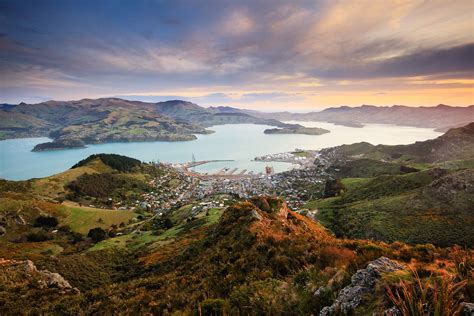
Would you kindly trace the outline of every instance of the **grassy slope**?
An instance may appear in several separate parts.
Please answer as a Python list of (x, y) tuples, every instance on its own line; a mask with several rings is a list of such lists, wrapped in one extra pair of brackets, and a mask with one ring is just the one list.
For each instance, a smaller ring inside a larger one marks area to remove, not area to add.
[(474, 203), (471, 193), (460, 189), (454, 196), (443, 196), (443, 191), (439, 191), (434, 184), (439, 179), (439, 183), (451, 183), (461, 177), (472, 178), (472, 172), (467, 170), (457, 172), (453, 171), (445, 175), (432, 171), (424, 171), (405, 175), (391, 176), (382, 176), (371, 179), (343, 179), (347, 191), (339, 197), (310, 202), (306, 207), (319, 210), (317, 217), (320, 221), (339, 235), (343, 235), (354, 238), (372, 238), (391, 242), (398, 240), (414, 243), (432, 243), (445, 246), (456, 243), (470, 246), (474, 245), (474, 234), (472, 230), (474, 226), (474, 218), (468, 207)]
[(99, 209), (88, 207), (80, 207), (70, 202), (66, 202), (61, 209), (61, 214), (63, 217), (60, 222), (64, 225), (68, 225), (72, 230), (83, 234), (87, 234), (89, 230), (96, 227), (100, 227), (106, 229), (113, 225), (118, 225), (121, 223), (127, 223), (132, 218), (138, 215), (132, 211)]
[(174, 226), (158, 235), (153, 234), (151, 231), (141, 231), (108, 239), (98, 243), (89, 249), (92, 251), (113, 248), (122, 248), (137, 249), (147, 245), (155, 249), (191, 232), (196, 229), (209, 226), (216, 223), (222, 214), (223, 210), (214, 208), (209, 210), (209, 214), (207, 217), (203, 211), (197, 215), (194, 220), (187, 222), (186, 219), (190, 217), (191, 205), (182, 207), (173, 213), (171, 218), (174, 224)]
[(114, 170), (100, 161), (98, 159), (88, 163), (87, 165), (72, 169), (69, 169), (63, 172), (49, 177), (38, 179), (34, 179), (32, 182), (32, 188), (34, 193), (42, 197), (46, 197), (54, 199), (64, 195), (65, 191), (64, 186), (72, 181), (76, 179), (80, 176), (87, 173), (90, 174), (111, 172)]

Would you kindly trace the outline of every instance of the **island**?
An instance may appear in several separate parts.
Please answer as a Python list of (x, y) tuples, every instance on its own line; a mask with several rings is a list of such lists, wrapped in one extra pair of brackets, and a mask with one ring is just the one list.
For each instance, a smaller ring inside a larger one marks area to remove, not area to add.
[(78, 139), (64, 139), (60, 140), (55, 140), (51, 142), (41, 143), (35, 146), (32, 150), (34, 152), (49, 151), (54, 150), (69, 149), (80, 148), (84, 148), (87, 146), (86, 145), (82, 140)]
[(295, 134), (314, 135), (320, 135), (325, 134), (330, 132), (331, 131), (322, 128), (314, 127), (309, 127), (297, 126), (299, 127), (278, 128), (267, 129), (263, 131), (266, 134)]

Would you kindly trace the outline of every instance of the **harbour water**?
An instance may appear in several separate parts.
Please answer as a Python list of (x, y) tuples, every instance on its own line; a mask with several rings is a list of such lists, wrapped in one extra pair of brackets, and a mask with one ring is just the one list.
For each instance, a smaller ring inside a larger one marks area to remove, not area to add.
[(232, 160), (201, 165), (193, 169), (199, 172), (210, 173), (216, 172), (224, 168), (238, 168), (237, 173), (244, 169), (257, 173), (262, 172), (267, 165), (272, 166), (277, 173), (294, 167), (290, 164), (278, 162), (262, 162), (252, 161), (255, 157), (268, 154), (292, 151), (297, 148), (302, 149), (318, 149), (364, 141), (374, 144), (407, 144), (437, 137), (442, 134), (431, 129), (388, 125), (371, 124), (361, 128), (354, 128), (319, 122), (293, 122), (310, 127), (314, 126), (329, 129), (330, 133), (318, 136), (310, 135), (298, 135), (264, 134), (263, 131), (271, 126), (244, 124), (215, 126), (210, 128), (216, 132), (208, 135), (198, 135), (198, 140), (182, 142), (160, 142), (110, 143), (104, 144), (88, 145), (87, 148), (40, 152), (31, 152), (32, 148), (37, 144), (48, 141), (48, 138), (36, 138), (16, 139), (0, 141), (0, 178), (19, 180), (48, 176), (66, 170), (80, 160), (96, 153), (114, 153), (133, 157), (147, 162), (156, 161), (175, 163), (190, 162), (194, 154), (195, 160)]

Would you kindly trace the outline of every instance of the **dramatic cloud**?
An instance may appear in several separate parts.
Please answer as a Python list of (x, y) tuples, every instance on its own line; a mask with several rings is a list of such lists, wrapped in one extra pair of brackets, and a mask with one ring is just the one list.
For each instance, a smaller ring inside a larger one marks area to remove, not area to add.
[(473, 1), (258, 1), (103, 1), (63, 1), (57, 0), (29, 1), (0, 0), (0, 93), (3, 98), (0, 102), (39, 101), (45, 98), (66, 99), (119, 95), (150, 100), (172, 96), (186, 98), (208, 106), (226, 104), (257, 108), (306, 108), (336, 105), (357, 105), (362, 103), (424, 105), (443, 103), (467, 105), (472, 103), (474, 32), (472, 14), (474, 7)]

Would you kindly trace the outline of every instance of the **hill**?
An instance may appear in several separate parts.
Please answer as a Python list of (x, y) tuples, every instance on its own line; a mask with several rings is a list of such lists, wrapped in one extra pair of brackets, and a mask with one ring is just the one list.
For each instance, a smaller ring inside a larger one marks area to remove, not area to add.
[(156, 103), (156, 109), (158, 113), (177, 119), (200, 125), (206, 127), (225, 124), (253, 124), (268, 125), (280, 127), (288, 127), (293, 125), (283, 123), (274, 119), (268, 119), (257, 117), (235, 108), (227, 107), (215, 107), (207, 108), (201, 107), (196, 104), (190, 102), (178, 100), (171, 100), (173, 101), (168, 101)]
[[(383, 145), (374, 146), (367, 143), (345, 145), (321, 150), (321, 159), (316, 160), (317, 168), (324, 169), (333, 180), (327, 180), (323, 198), (307, 204), (310, 209), (317, 210), (317, 218), (339, 236), (354, 238), (368, 238), (392, 242), (397, 240), (412, 243), (431, 243), (444, 246), (458, 244), (470, 247), (474, 246), (474, 236), (472, 232), (474, 225), (472, 209), (474, 192), (471, 183), (474, 183), (474, 122), (465, 126), (450, 130), (443, 135), (435, 139), (408, 145), (387, 146)], [(449, 224), (449, 229), (444, 228)]]
[(148, 141), (154, 140), (171, 141), (183, 141), (196, 139), (195, 134), (212, 133), (204, 127), (222, 124), (246, 123), (271, 125), (283, 127), (291, 126), (275, 120), (259, 118), (243, 113), (221, 111), (214, 109), (210, 110), (189, 102), (177, 100), (157, 103), (150, 103), (124, 100), (115, 98), (105, 98), (101, 99), (84, 99), (76, 101), (51, 101), (35, 104), (24, 104), (3, 106), (0, 110), (0, 139), (4, 139), (20, 137), (47, 136), (53, 138), (53, 142), (41, 144), (35, 147), (35, 151), (53, 150), (82, 147), (86, 144), (109, 142)]
[(326, 109), (318, 112), (300, 113), (282, 112), (270, 113), (266, 113), (255, 111), (244, 111), (252, 115), (269, 119), (274, 119), (284, 121), (319, 121), (326, 122), (353, 127), (362, 127), (364, 123), (381, 124), (394, 124), (404, 126), (409, 126), (431, 128), (444, 132), (451, 128), (463, 126), (471, 122), (474, 115), (474, 105), (463, 107), (454, 107), (441, 104), (435, 107), (411, 107), (399, 105), (388, 107), (365, 105), (357, 107), (351, 107), (345, 106)]
[(406, 145), (397, 145), (393, 146), (383, 145), (379, 145), (375, 146), (368, 143), (360, 143), (348, 145), (344, 145), (332, 148), (324, 149), (321, 152), (326, 155), (354, 158), (382, 159), (386, 161), (392, 161), (418, 163), (439, 163), (457, 160), (471, 160), (474, 156), (474, 123), (470, 123), (465, 126), (451, 129), (444, 134), (435, 139)]
[[(315, 222), (288, 209), (283, 201), (272, 197), (257, 197), (249, 201), (242, 201), (231, 205), (213, 222), (203, 225), (202, 217), (175, 223), (183, 227), (171, 240), (152, 235), (136, 234), (136, 243), (131, 238), (124, 249), (112, 248), (123, 236), (111, 238), (108, 247), (92, 247), (93, 251), (56, 255), (54, 259), (42, 254), (34, 257), (37, 268), (33, 262), (14, 259), (0, 261), (0, 270), (9, 272), (0, 282), (7, 292), (0, 292), (0, 297), (4, 303), (0, 308), (2, 312), (27, 311), (33, 313), (47, 312), (62, 313), (92, 313), (96, 312), (129, 314), (146, 313), (163, 314), (170, 313), (214, 315), (255, 313), (267, 315), (307, 315), (329, 310), (338, 310), (343, 301), (351, 301), (343, 308), (357, 314), (364, 314), (368, 311), (381, 313), (393, 306), (385, 292), (386, 286), (397, 292), (398, 281), (410, 282), (418, 280), (409, 273), (411, 267), (449, 280), (458, 274), (451, 267), (457, 257), (464, 261), (473, 253), (456, 248), (446, 250), (427, 245), (412, 247), (400, 243), (390, 245), (360, 240), (337, 239)], [(58, 273), (48, 291), (41, 292), (41, 282), (48, 282), (52, 273)], [(469, 292), (462, 288), (451, 299), (469, 299)], [(430, 278), (424, 276), (419, 282), (425, 286), (436, 286)], [(28, 266), (32, 273), (24, 273), (23, 266)], [(350, 288), (357, 284), (361, 285), (358, 292)], [(145, 235), (147, 242), (138, 243)], [(418, 263), (410, 263), (410, 259), (416, 259)], [(431, 307), (437, 301), (428, 301)], [(356, 271), (359, 266), (367, 268)], [(452, 308), (460, 308), (458, 303)], [(466, 276), (458, 275), (465, 280)]]
[(356, 186), (351, 183), (358, 179), (345, 178), (341, 180), (342, 186), (337, 196), (319, 200), (308, 204), (310, 208), (318, 210), (317, 217), (324, 225), (341, 237), (383, 240), (387, 242), (402, 241), (414, 244), (427, 243), (443, 246), (457, 244), (469, 247), (474, 247), (474, 236), (472, 228), (474, 227), (474, 216), (471, 209), (474, 204), (474, 187), (469, 183), (474, 183), (474, 170), (470, 169), (453, 171), (441, 169), (432, 169), (403, 175), (382, 175), (357, 181)]
[[(343, 307), (356, 314), (381, 313), (396, 305), (386, 293), (386, 287), (398, 293), (401, 281), (431, 287), (439, 286), (436, 280), (443, 280), (445, 287), (454, 286), (454, 279), (464, 284), (448, 299), (459, 309), (459, 302), (473, 299), (472, 252), (458, 247), (442, 248), (428, 244), (409, 245), (399, 241), (391, 244), (372, 240), (339, 238), (302, 211), (291, 210), (281, 198), (260, 195), (249, 199), (241, 199), (234, 195), (218, 194), (185, 198), (185, 194), (193, 190), (197, 180), (191, 179), (167, 165), (142, 163), (132, 158), (118, 155), (101, 154), (88, 157), (63, 173), (46, 178), (23, 181), (0, 181), (0, 259), (0, 303), (1, 314), (65, 314), (117, 313), (126, 314), (184, 314), (221, 315), (228, 314), (315, 315), (323, 311), (336, 311), (347, 301), (352, 303)], [(341, 229), (358, 236), (389, 240), (388, 233), (401, 238), (416, 237), (413, 242), (434, 241), (462, 242), (470, 240), (469, 206), (472, 202), (472, 170), (434, 170), (402, 172), (396, 162), (378, 166), (369, 179), (341, 179), (345, 191), (337, 197), (317, 201), (320, 221), (341, 235), (332, 225), (330, 214), (336, 208), (353, 207), (355, 211), (340, 217)], [(437, 298), (429, 295), (427, 307), (436, 306)], [(377, 225), (383, 217), (390, 220), (383, 230)], [(430, 214), (423, 213), (423, 203), (430, 203)], [(361, 233), (365, 227), (378, 234), (365, 235)], [(397, 201), (384, 204), (379, 202), (390, 197)], [(453, 233), (441, 228), (448, 222)], [(368, 161), (354, 167), (371, 167)], [(389, 169), (391, 174), (372, 177), (380, 174)], [(452, 205), (452, 214), (443, 208)], [(417, 216), (403, 218), (406, 213)], [(175, 204), (177, 195), (183, 198)]]

